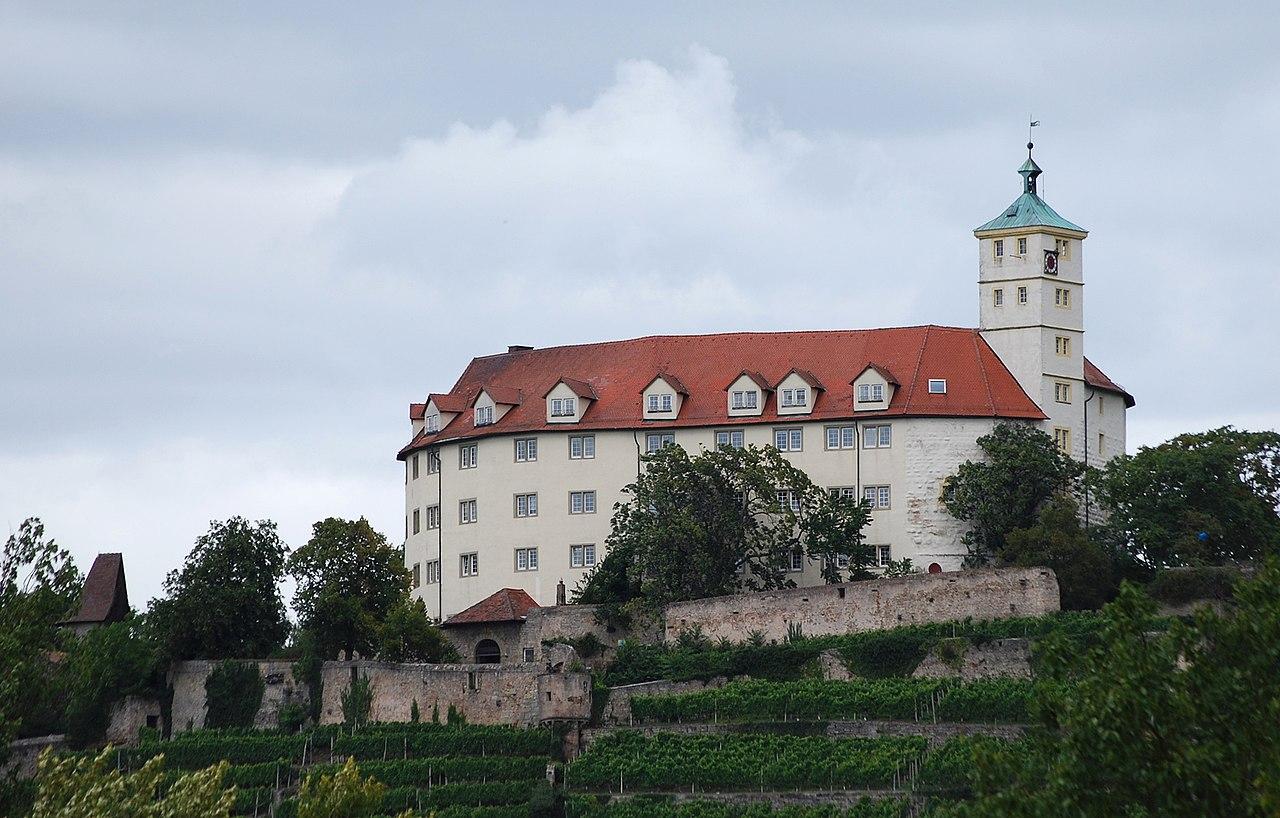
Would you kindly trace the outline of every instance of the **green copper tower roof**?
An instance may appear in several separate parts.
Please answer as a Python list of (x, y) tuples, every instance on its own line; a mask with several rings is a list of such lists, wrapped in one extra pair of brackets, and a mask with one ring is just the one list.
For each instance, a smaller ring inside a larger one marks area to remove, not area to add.
[(1017, 172), (1023, 177), (1023, 193), (1000, 215), (975, 229), (974, 233), (1040, 226), (1053, 227), (1080, 233), (1088, 233), (1085, 229), (1063, 218), (1046, 203), (1037, 193), (1037, 181), (1042, 171), (1030, 156), (1033, 145), (1030, 141), (1027, 145), (1029, 156)]

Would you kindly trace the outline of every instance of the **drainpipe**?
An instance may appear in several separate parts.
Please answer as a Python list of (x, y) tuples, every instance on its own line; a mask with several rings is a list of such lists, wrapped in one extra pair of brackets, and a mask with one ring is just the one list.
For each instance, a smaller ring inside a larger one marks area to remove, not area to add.
[(1088, 465), (1089, 435), (1089, 418), (1088, 404), (1095, 397), (1096, 392), (1091, 390), (1083, 405), (1084, 411), (1083, 427), (1084, 439), (1084, 461), (1086, 469), (1084, 482), (1085, 526), (1085, 533), (1088, 533), (1090, 526), (1090, 503)]
[(636, 448), (636, 457), (637, 479), (638, 481), (642, 475), (642, 458), (641, 445), (638, 438), (638, 431), (633, 430), (633, 441)]

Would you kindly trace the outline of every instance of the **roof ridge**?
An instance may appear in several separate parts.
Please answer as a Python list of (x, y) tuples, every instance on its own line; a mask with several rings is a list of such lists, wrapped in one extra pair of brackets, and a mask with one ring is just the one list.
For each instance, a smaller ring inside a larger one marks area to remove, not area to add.
[(989, 406), (993, 417), (996, 415), (994, 398), (991, 391), (988, 374), (983, 357), (981, 349), (978, 343), (979, 335), (975, 333), (972, 337), (974, 348), (974, 352), (981, 375), (984, 390), (987, 396)]
[(909, 408), (913, 401), (919, 378), (919, 373), (925, 350), (927, 346), (930, 329), (926, 327), (920, 346), (913, 369), (910, 387), (906, 400), (906, 404)]

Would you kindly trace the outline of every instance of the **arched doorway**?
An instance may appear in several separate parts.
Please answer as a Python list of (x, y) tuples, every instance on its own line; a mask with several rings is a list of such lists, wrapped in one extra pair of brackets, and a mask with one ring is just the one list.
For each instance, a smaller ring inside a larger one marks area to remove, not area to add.
[(941, 573), (943, 568), (938, 563), (934, 562), (928, 566), (928, 573), (932, 574)]
[(484, 639), (477, 644), (475, 652), (475, 663), (492, 664), (496, 664), (501, 662), (501, 651), (499, 645), (493, 639)]

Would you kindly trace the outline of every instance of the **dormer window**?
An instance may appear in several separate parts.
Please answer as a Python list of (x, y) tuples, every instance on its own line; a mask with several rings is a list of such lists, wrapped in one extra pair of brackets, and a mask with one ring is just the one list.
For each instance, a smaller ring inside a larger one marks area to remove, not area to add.
[(437, 433), (440, 429), (440, 416), (437, 414), (433, 414), (426, 417), (426, 431), (429, 433)]
[(758, 408), (758, 401), (759, 395), (758, 391), (751, 390), (732, 391), (732, 409), (754, 409)]
[(648, 395), (648, 411), (651, 413), (668, 413), (673, 411), (674, 397), (671, 393), (662, 393)]
[(551, 404), (551, 415), (554, 417), (569, 417), (576, 414), (576, 398), (570, 397), (564, 398), (552, 398), (550, 402)]
[(798, 388), (789, 388), (781, 390), (782, 394), (782, 406), (789, 407), (806, 406), (808, 390), (803, 386)]
[(475, 426), (481, 426), (490, 425), (494, 423), (494, 407), (490, 405), (486, 406), (480, 406), (475, 408)]
[(858, 386), (858, 399), (859, 403), (878, 402), (884, 401), (884, 385), (880, 383), (862, 384)]
[(944, 379), (930, 379), (928, 382), (928, 392), (931, 394), (947, 394), (947, 381)]

